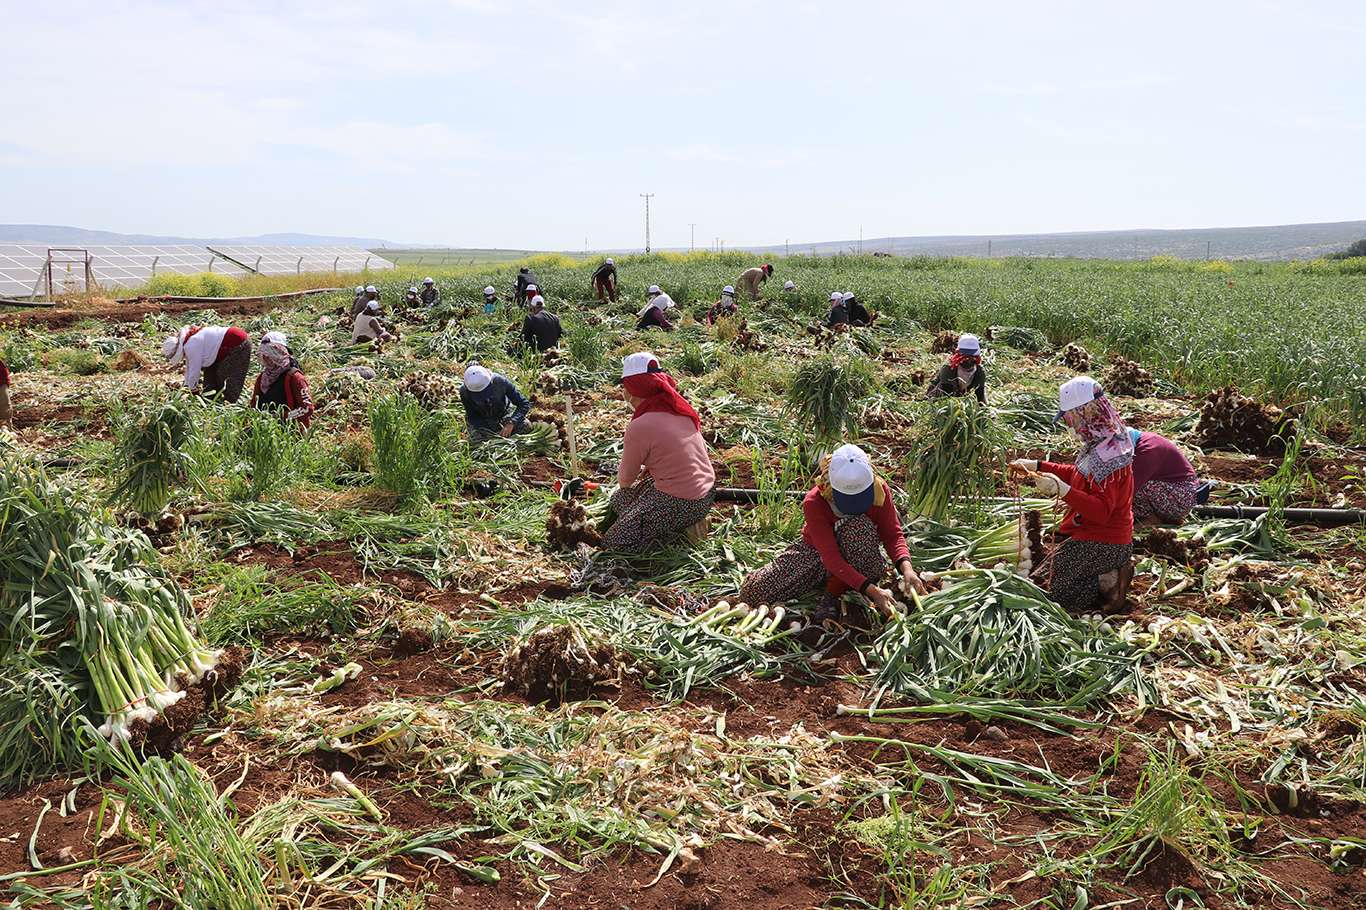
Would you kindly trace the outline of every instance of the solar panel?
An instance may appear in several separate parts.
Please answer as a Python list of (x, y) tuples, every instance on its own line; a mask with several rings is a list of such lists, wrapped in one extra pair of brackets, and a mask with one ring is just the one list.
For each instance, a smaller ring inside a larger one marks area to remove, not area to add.
[(350, 272), (393, 269), (394, 264), (362, 248), (342, 246), (257, 246), (213, 245), (208, 248), (254, 271), (267, 275), (294, 274), (300, 272)]
[[(141, 245), (133, 246), (91, 246), (83, 248), (90, 253), (92, 275), (96, 284), (105, 289), (142, 287), (156, 274), (195, 274), (208, 271), (239, 278), (254, 270), (267, 275), (293, 274), (297, 272), (349, 272), (394, 269), (391, 262), (357, 247), (220, 246), (208, 247), (189, 245)], [(0, 245), (0, 297), (24, 297), (47, 292), (44, 270), (49, 250), (65, 249), (45, 244)], [(78, 250), (53, 253), (53, 282), (56, 293), (79, 293), (87, 290), (83, 253)]]

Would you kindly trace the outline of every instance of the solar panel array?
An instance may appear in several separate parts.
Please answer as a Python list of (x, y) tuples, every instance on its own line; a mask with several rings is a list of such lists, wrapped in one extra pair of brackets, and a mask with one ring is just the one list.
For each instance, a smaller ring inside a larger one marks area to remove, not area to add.
[(269, 275), (292, 274), (299, 272), (350, 272), (392, 269), (394, 264), (361, 248), (341, 247), (142, 245), (65, 248), (42, 244), (0, 244), (0, 297), (24, 297), (47, 293), (45, 270), (49, 249), (53, 251), (52, 279), (55, 293), (78, 293), (87, 291), (83, 249), (90, 254), (92, 279), (101, 289), (136, 288), (147, 284), (155, 274), (195, 274), (209, 271), (238, 278), (254, 271)]
[(209, 249), (262, 274), (270, 275), (289, 274), (300, 272), (355, 272), (367, 269), (380, 270), (394, 268), (394, 264), (363, 249), (338, 246), (295, 247), (283, 246), (243, 246), (211, 245)]

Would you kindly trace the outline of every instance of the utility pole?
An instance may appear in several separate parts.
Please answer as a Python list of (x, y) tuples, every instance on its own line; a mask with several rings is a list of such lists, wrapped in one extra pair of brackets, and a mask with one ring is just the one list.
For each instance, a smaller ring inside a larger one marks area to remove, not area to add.
[(989, 237), (988, 242), (987, 257), (992, 259), (992, 241)]
[(1205, 260), (1206, 258), (1207, 262), (1211, 257), (1211, 241), (1207, 241), (1207, 248)]
[(696, 223), (690, 223), (690, 252), (695, 251), (695, 231)]
[(790, 256), (790, 239), (785, 239), (785, 256)]
[(859, 237), (858, 250), (860, 256), (863, 252), (863, 227), (864, 226), (860, 225), (859, 230)]
[(651, 250), (650, 237), (650, 200), (655, 193), (643, 193), (639, 194), (645, 201), (645, 226), (646, 230), (645, 237), (645, 253), (649, 254)]

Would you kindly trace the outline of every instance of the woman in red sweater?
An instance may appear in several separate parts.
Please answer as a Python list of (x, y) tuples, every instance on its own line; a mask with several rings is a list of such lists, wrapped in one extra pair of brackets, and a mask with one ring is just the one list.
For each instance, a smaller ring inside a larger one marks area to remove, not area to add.
[(1084, 613), (1094, 610), (1098, 603), (1107, 611), (1122, 608), (1133, 572), (1132, 557), (1134, 476), (1132, 466), (1135, 451), (1127, 429), (1099, 385), (1092, 378), (1082, 376), (1061, 385), (1059, 419), (1066, 423), (1083, 445), (1073, 465), (1022, 459), (1012, 462), (1012, 469), (1032, 475), (1039, 490), (1064, 502), (1068, 509), (1057, 533), (1066, 539), (1053, 551), (1050, 589), (1052, 598), (1071, 612)]
[(309, 385), (298, 363), (289, 350), (286, 335), (278, 331), (266, 332), (258, 347), (262, 370), (254, 383), (250, 407), (257, 409), (283, 410), (285, 419), (306, 428), (309, 424), (314, 408), (309, 391)]
[(634, 410), (625, 432), (617, 489), (609, 502), (615, 517), (603, 534), (602, 546), (607, 549), (641, 552), (695, 529), (702, 531), (715, 498), (715, 477), (697, 412), (677, 390), (674, 379), (662, 370), (654, 354), (639, 351), (623, 358), (623, 395)]
[(923, 594), (925, 588), (913, 568), (903, 530), (887, 482), (876, 475), (865, 452), (855, 445), (845, 444), (821, 461), (821, 474), (802, 502), (805, 523), (800, 538), (768, 565), (748, 575), (741, 587), (738, 599), (751, 605), (781, 603), (801, 596), (814, 589), (823, 588), (826, 594), (809, 621), (813, 628), (838, 617), (842, 596), (853, 589), (868, 599), (880, 611), (889, 617), (895, 610), (892, 592), (879, 585), (886, 571), (883, 548), (906, 584)]

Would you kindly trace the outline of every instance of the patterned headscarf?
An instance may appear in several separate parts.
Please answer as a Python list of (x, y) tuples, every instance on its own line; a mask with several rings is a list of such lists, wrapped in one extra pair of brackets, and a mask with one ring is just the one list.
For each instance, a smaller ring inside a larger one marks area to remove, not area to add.
[(1129, 466), (1133, 462), (1134, 448), (1128, 429), (1106, 396), (1102, 395), (1091, 401), (1065, 412), (1062, 418), (1083, 443), (1075, 463), (1077, 470), (1096, 484), (1101, 484), (1114, 473)]
[(259, 382), (259, 386), (262, 391), (268, 390), (291, 365), (293, 358), (287, 346), (287, 338), (283, 333), (272, 331), (264, 336), (258, 347), (258, 351), (262, 366)]

